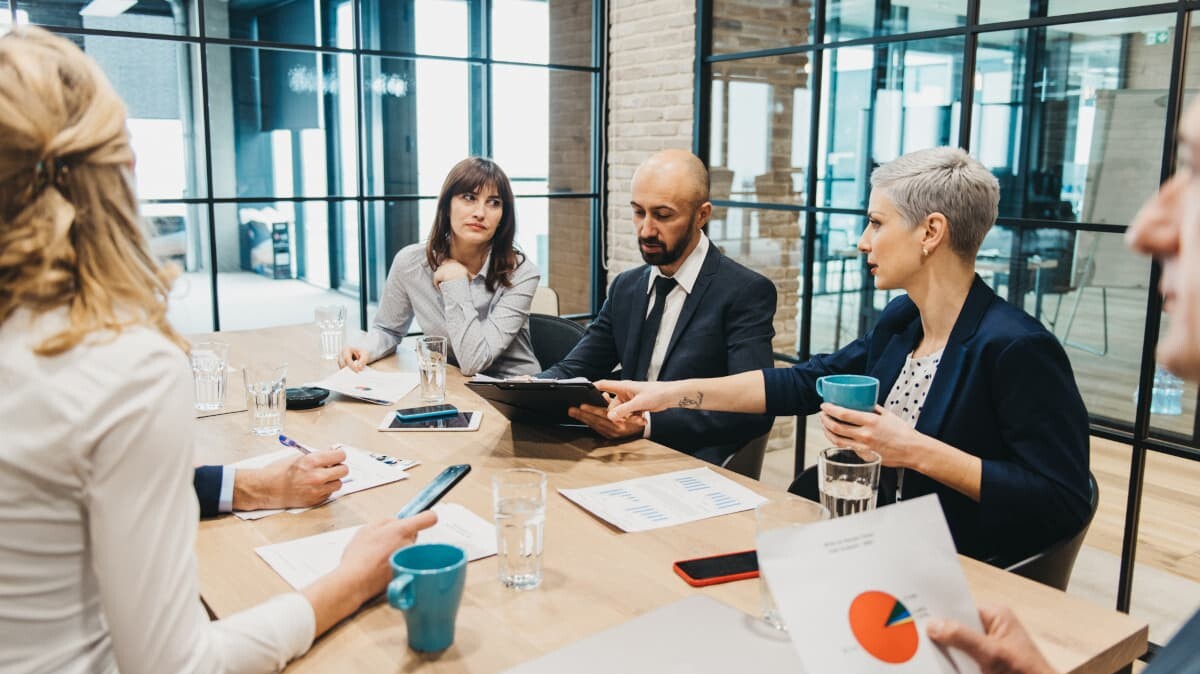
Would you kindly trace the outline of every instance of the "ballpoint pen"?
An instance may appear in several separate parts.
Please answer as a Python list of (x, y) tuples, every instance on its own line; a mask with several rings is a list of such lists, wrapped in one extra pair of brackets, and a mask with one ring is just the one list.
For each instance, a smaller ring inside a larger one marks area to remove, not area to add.
[(294, 448), (305, 454), (310, 454), (315, 450), (292, 439), (281, 433), (278, 437), (280, 444), (289, 447)]

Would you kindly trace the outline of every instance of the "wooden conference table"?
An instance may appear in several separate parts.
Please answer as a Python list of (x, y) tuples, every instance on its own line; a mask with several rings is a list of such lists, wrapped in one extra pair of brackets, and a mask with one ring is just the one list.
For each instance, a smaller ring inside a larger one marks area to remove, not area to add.
[[(498, 581), (495, 557), (470, 563), (453, 647), (433, 657), (408, 650), (403, 616), (382, 601), (369, 605), (317, 641), (310, 652), (287, 668), (289, 672), (469, 671), (494, 673), (695, 593), (703, 593), (753, 615), (760, 609), (757, 582), (737, 582), (697, 589), (684, 584), (671, 570), (675, 560), (754, 548), (754, 515), (745, 512), (642, 533), (623, 533), (587, 513), (554, 491), (708, 465), (645, 439), (612, 445), (583, 432), (513, 425), (464, 386), (465, 379), (452, 367), (447, 377), (447, 400), (464, 410), (484, 410), (481, 429), (465, 433), (379, 433), (375, 427), (391, 408), (338, 399), (317, 410), (286, 413), (285, 432), (311, 445), (324, 446), (337, 442), (422, 461), (407, 480), (358, 493), (300, 515), (282, 514), (250, 522), (227, 516), (201, 522), (197, 543), (202, 598), (215, 616), (224, 617), (291, 589), (254, 551), (254, 547), (295, 539), (391, 515), (447, 464), (471, 463), (473, 471), (446, 499), (491, 520), (491, 475), (508, 467), (533, 467), (548, 473), (549, 485), (545, 530), (544, 581), (538, 589), (522, 592), (505, 589)], [(1147, 627), (1136, 619), (963, 557), (962, 563), (977, 603), (1011, 605), (1052, 663), (1062, 672), (1110, 673), (1127, 665), (1147, 649)], [(241, 332), (222, 332), (217, 338), (231, 344), (230, 363), (236, 368), (249, 359), (283, 359), (289, 363), (288, 381), (293, 385), (318, 379), (334, 371), (334, 364), (319, 360), (316, 326), (294, 326)], [(279, 449), (275, 439), (251, 437), (245, 412), (207, 417), (196, 421), (198, 460), (204, 463), (226, 463)], [(722, 469), (714, 469), (764, 495), (781, 492)], [(399, 360), (392, 356), (372, 366), (381, 370), (397, 370)], [(240, 395), (240, 376), (231, 376), (229, 395)], [(415, 360), (402, 348), (407, 370), (415, 372)], [(417, 402), (416, 390), (405, 401)]]

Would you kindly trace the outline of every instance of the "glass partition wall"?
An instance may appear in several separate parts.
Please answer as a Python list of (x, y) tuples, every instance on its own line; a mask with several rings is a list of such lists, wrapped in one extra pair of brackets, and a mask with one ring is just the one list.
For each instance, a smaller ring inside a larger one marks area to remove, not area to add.
[[(1100, 495), (1115, 535), (1098, 581), (1120, 608), (1150, 615), (1152, 640), (1164, 641), (1178, 623), (1143, 610), (1153, 603), (1177, 603), (1187, 616), (1200, 604), (1200, 556), (1193, 542), (1200, 503), (1172, 482), (1167, 490), (1152, 482), (1166, 464), (1191, 477), (1191, 492), (1200, 478), (1197, 389), (1156, 370), (1152, 357), (1161, 317), (1157, 267), (1126, 250), (1121, 236), (1139, 206), (1174, 169), (1176, 118), (1198, 84), (1200, 39), (1190, 24), (1200, 2), (1096, 2), (1092, 0), (716, 0), (698, 2), (695, 151), (711, 165), (715, 211), (709, 234), (727, 253), (777, 280), (780, 290), (776, 347), (780, 360), (793, 361), (841, 347), (869, 331), (892, 294), (875, 291), (855, 245), (863, 228), (871, 169), (907, 151), (941, 144), (965, 147), (995, 174), (1001, 185), (1000, 217), (978, 255), (977, 270), (1003, 297), (1040, 319), (1064, 344), (1091, 416), (1093, 434), (1113, 447), (1102, 457), (1093, 446), (1093, 470), (1115, 487)], [(1141, 514), (1145, 511), (1189, 524), (1165, 534)], [(804, 427), (797, 435), (796, 471), (804, 466)], [(1138, 594), (1132, 594), (1139, 548), (1148, 565), (1138, 564)]]
[(70, 39), (98, 61), (128, 106), (129, 126), (137, 159), (137, 186), (155, 254), (178, 263), (185, 271), (173, 289), (170, 319), (184, 333), (251, 328), (310, 321), (316, 304), (346, 303), (353, 326), (367, 327), (395, 252), (426, 237), (443, 177), (457, 161), (470, 155), (493, 156), (512, 178), (517, 196), (518, 245), (542, 272), (542, 283), (558, 289), (563, 314), (590, 314), (601, 292), (599, 251), (578, 243), (599, 240), (600, 215), (603, 30), (598, 0), (0, 0), (0, 33), (14, 24), (35, 23)]

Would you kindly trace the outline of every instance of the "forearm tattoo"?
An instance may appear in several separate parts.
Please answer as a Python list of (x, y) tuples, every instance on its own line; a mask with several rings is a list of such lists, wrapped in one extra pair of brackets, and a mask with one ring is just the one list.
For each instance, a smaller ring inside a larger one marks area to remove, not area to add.
[(678, 401), (678, 406), (681, 408), (687, 408), (700, 409), (704, 396), (703, 392), (697, 392), (694, 397), (692, 397), (685, 395)]

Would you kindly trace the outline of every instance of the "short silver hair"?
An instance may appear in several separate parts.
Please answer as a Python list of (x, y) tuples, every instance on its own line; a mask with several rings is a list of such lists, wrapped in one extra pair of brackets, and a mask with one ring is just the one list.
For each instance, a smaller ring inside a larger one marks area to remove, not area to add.
[(958, 147), (936, 147), (908, 153), (876, 168), (870, 178), (872, 189), (884, 190), (911, 228), (933, 213), (942, 213), (948, 222), (948, 235), (951, 249), (966, 259), (973, 259), (998, 216), (999, 186), (997, 178), (983, 165)]

